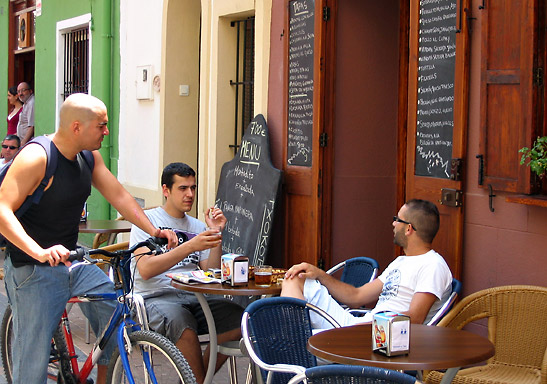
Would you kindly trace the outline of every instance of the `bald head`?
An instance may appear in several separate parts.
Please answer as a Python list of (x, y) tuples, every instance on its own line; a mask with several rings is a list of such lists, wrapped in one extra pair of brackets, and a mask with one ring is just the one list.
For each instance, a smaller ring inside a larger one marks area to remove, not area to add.
[(76, 120), (82, 124), (85, 124), (97, 118), (98, 115), (106, 112), (106, 106), (101, 100), (93, 96), (80, 93), (70, 95), (66, 100), (65, 100), (60, 109), (60, 130), (67, 130)]

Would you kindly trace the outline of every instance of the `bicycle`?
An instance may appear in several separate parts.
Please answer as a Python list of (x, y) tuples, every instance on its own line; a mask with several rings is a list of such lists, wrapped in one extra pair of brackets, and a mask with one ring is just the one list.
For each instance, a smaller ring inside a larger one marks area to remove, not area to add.
[[(68, 384), (89, 384), (94, 382), (89, 377), (95, 363), (102, 352), (102, 348), (115, 333), (118, 347), (113, 353), (108, 368), (107, 383), (177, 383), (192, 384), (196, 382), (190, 367), (182, 354), (174, 344), (162, 335), (147, 329), (147, 322), (139, 311), (143, 306), (140, 296), (130, 294), (132, 289), (132, 279), (129, 266), (132, 253), (139, 248), (146, 247), (150, 250), (142, 254), (152, 254), (161, 252), (159, 245), (165, 239), (151, 238), (129, 248), (111, 252), (105, 249), (84, 250), (83, 248), (71, 252), (70, 261), (81, 260), (70, 268), (74, 268), (81, 264), (105, 263), (111, 266), (115, 292), (98, 295), (85, 295), (71, 298), (68, 303), (76, 303), (100, 300), (116, 300), (116, 307), (113, 315), (102, 334), (96, 341), (80, 370), (71, 333), (67, 310), (63, 313), (59, 326), (53, 336), (48, 376), (59, 383)], [(6, 380), (12, 383), (12, 373), (11, 346), (13, 341), (11, 308), (7, 306), (0, 328), (0, 349)], [(134, 305), (139, 313), (139, 325), (131, 319), (131, 309)], [(107, 256), (108, 260), (91, 258), (91, 254)]]

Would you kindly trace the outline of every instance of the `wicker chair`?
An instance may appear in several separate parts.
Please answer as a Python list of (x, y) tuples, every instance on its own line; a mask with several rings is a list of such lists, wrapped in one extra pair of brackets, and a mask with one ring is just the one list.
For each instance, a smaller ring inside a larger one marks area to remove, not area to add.
[[(547, 384), (547, 288), (531, 286), (504, 286), (482, 290), (464, 298), (440, 321), (438, 326), (450, 327), (460, 329), (470, 322), (485, 318), (488, 319), (488, 337), (495, 346), (496, 353), (485, 365), (460, 370), (452, 382), (458, 384), (490, 384), (494, 383), (507, 384)], [(434, 371), (427, 375), (425, 382), (431, 384), (440, 383), (444, 374)]]
[[(92, 248), (95, 249), (101, 247), (102, 244), (106, 243), (107, 245), (111, 245), (111, 244), (115, 239), (116, 234), (101, 233), (97, 233), (94, 237), (92, 245)], [(116, 220), (124, 220), (124, 216), (120, 216), (115, 219)]]

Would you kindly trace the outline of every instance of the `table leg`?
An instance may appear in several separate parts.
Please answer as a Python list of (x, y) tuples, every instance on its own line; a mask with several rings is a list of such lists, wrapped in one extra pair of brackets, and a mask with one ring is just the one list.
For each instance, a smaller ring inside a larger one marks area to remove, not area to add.
[(452, 368), (449, 368), (444, 374), (440, 384), (448, 384), (452, 383), (453, 378), (455, 377), (460, 368), (461, 367), (456, 367)]
[(206, 375), (204, 380), (204, 384), (208, 384), (212, 383), (215, 372), (218, 348), (216, 328), (213, 316), (204, 294), (196, 292), (194, 292), (201, 306), (205, 316), (207, 322), (209, 333), (209, 347), (210, 351), (209, 362), (207, 369)]

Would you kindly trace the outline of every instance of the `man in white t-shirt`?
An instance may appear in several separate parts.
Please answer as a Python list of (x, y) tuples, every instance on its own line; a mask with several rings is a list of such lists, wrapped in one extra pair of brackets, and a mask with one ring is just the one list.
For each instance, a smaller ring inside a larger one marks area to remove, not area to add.
[[(325, 310), (343, 326), (372, 321), (372, 313), (389, 310), (409, 315), (412, 323), (424, 323), (432, 317), (451, 293), (452, 276), (449, 268), (442, 256), (432, 249), (431, 244), (439, 228), (439, 215), (437, 207), (429, 201), (414, 199), (404, 204), (393, 219), (394, 243), (402, 247), (405, 254), (395, 259), (377, 279), (358, 288), (342, 282), (316, 267), (307, 263), (298, 264), (289, 269), (284, 280), (281, 295), (303, 299)], [(345, 304), (352, 308), (363, 306), (377, 301), (377, 303), (371, 313), (363, 317), (355, 317), (343, 308), (338, 302)], [(312, 323), (315, 328), (331, 328), (330, 324), (312, 313)]]
[[(185, 163), (171, 163), (164, 168), (161, 180), (163, 194), (166, 199), (163, 206), (144, 211), (150, 221), (159, 227), (173, 229), (179, 238), (179, 245), (173, 249), (157, 255), (138, 256), (144, 250), (140, 249), (135, 251), (131, 267), (135, 273), (134, 290), (144, 296), (150, 328), (168, 337), (181, 351), (190, 365), (198, 383), (202, 383), (205, 376), (205, 367), (208, 366), (209, 353), (208, 348), (202, 357), (198, 335), (209, 332), (202, 308), (194, 294), (176, 289), (170, 285), (171, 280), (165, 274), (212, 268), (220, 268), (222, 232), (227, 220), (219, 208), (211, 207), (205, 213), (205, 223), (187, 214), (192, 208), (196, 191), (196, 175), (194, 170)], [(215, 321), (219, 344), (241, 338), (240, 324), (243, 311), (241, 306), (219, 296), (210, 296), (207, 300)], [(148, 235), (133, 225), (130, 240), (131, 245), (148, 238)], [(216, 369), (220, 368), (228, 356), (218, 354)]]

